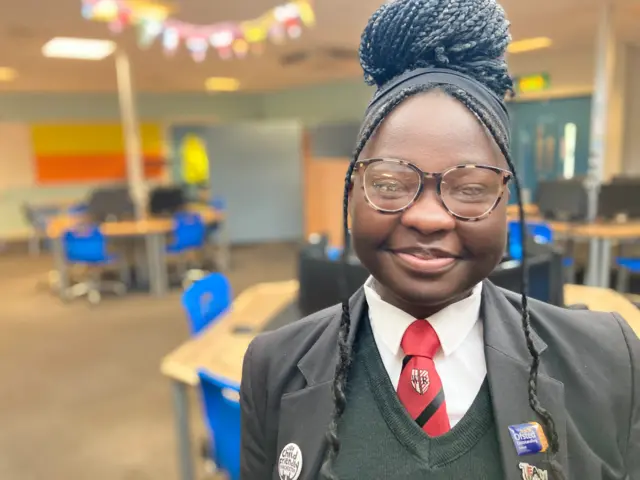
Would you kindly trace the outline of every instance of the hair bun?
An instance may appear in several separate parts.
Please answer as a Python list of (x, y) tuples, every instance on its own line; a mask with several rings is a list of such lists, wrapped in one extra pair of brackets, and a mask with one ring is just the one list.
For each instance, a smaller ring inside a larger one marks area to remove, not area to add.
[(379, 8), (371, 17), (362, 35), (360, 50), (360, 62), (364, 72), (365, 80), (368, 84), (380, 87), (401, 74), (417, 68), (447, 68), (465, 73), (486, 85), (502, 97), (511, 89), (512, 83), (508, 73), (504, 57), (510, 41), (509, 24), (502, 7), (494, 0), (392, 0)]

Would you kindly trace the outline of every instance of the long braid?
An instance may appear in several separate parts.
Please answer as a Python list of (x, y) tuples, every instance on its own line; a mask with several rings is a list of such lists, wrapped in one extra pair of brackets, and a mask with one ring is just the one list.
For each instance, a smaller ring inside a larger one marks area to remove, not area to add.
[[(495, 0), (393, 0), (381, 6), (372, 16), (362, 35), (359, 53), (366, 83), (380, 87), (408, 70), (433, 67), (447, 68), (467, 75), (482, 83), (501, 97), (513, 93), (513, 83), (506, 66), (505, 53), (510, 40), (509, 25), (502, 8)], [(343, 202), (343, 226), (345, 245), (342, 262), (346, 262), (350, 245), (348, 241), (348, 203), (355, 164), (366, 144), (387, 115), (409, 97), (438, 87), (465, 105), (488, 130), (498, 145), (514, 177), (522, 238), (526, 238), (526, 228), (520, 183), (509, 152), (509, 138), (489, 113), (464, 91), (447, 85), (421, 85), (404, 89), (389, 99), (362, 128), (346, 175)], [(348, 300), (342, 303), (342, 312), (338, 338), (338, 358), (333, 385), (334, 411), (327, 433), (328, 447), (321, 472), (323, 478), (338, 480), (331, 468), (341, 449), (337, 426), (346, 408), (347, 381), (352, 360), (352, 348), (349, 342), (351, 323)], [(550, 441), (550, 461), (554, 475), (558, 480), (564, 480), (564, 474), (555, 457), (559, 449), (559, 440), (553, 417), (540, 403), (537, 395), (538, 373), (540, 362), (539, 354), (533, 342), (528, 301), (528, 264), (523, 250), (522, 273), (522, 326), (531, 360), (528, 388), (529, 405), (541, 419)]]

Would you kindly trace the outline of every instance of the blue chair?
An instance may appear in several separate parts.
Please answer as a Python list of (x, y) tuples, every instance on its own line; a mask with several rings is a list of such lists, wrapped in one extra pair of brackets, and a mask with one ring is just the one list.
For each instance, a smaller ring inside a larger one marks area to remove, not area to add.
[(228, 280), (222, 273), (212, 273), (192, 284), (182, 295), (182, 304), (187, 313), (188, 318), (192, 335), (196, 335), (228, 309), (232, 301), (232, 291)]
[(330, 261), (339, 261), (342, 255), (342, 248), (338, 247), (328, 247), (326, 251), (327, 257)]
[(207, 372), (199, 370), (200, 387), (206, 420), (211, 442), (210, 457), (215, 463), (217, 468), (228, 475), (230, 480), (240, 480), (240, 420), (239, 385), (216, 378)]
[[(115, 256), (108, 253), (106, 239), (97, 225), (80, 225), (74, 229), (65, 232), (63, 236), (63, 244), (66, 261), (73, 265), (80, 265), (88, 268), (90, 280), (73, 285), (65, 293), (65, 298), (74, 298), (86, 295), (90, 303), (95, 304), (101, 300), (101, 290), (107, 288), (120, 296), (126, 292), (126, 283), (122, 281), (101, 281), (99, 272), (103, 267), (114, 265), (119, 259)], [(121, 270), (121, 276), (124, 276), (125, 270)]]
[(212, 198), (210, 202), (210, 206), (219, 211), (226, 211), (227, 207), (226, 200), (223, 196), (217, 195)]
[(84, 203), (78, 203), (72, 205), (67, 208), (67, 214), (70, 215), (83, 215), (87, 213), (89, 209), (88, 204)]
[(640, 259), (631, 257), (618, 257), (616, 260), (616, 264), (618, 268), (618, 272), (616, 290), (621, 293), (628, 292), (629, 288), (630, 276), (633, 274), (640, 274)]
[(199, 214), (190, 212), (182, 212), (174, 215), (173, 241), (167, 247), (167, 252), (171, 254), (178, 254), (201, 248), (204, 244), (205, 238), (205, 226)]
[[(522, 241), (520, 225), (519, 221), (513, 221), (508, 224), (509, 232), (509, 254), (511, 258), (518, 260), (522, 259)], [(545, 245), (553, 243), (553, 232), (550, 226), (544, 223), (538, 222), (527, 222), (526, 226), (528, 231), (532, 236), (536, 243)], [(572, 269), (574, 265), (574, 259), (566, 256), (563, 260), (563, 266), (567, 269)]]
[(177, 268), (183, 288), (187, 287), (189, 283), (187, 277), (187, 273), (190, 267), (187, 255), (203, 248), (205, 243), (206, 235), (206, 227), (199, 214), (191, 212), (181, 212), (174, 215), (173, 237), (166, 249), (168, 254), (178, 258)]

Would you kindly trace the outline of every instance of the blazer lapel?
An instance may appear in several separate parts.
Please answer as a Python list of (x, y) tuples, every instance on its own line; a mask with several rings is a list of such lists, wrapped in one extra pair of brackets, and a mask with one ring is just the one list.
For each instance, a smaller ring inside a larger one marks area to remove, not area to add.
[[(278, 456), (286, 445), (293, 443), (299, 447), (302, 457), (302, 470), (298, 480), (309, 480), (317, 478), (323, 461), (326, 448), (325, 434), (332, 417), (334, 405), (332, 389), (334, 376), (338, 358), (337, 340), (341, 316), (340, 308), (327, 328), (308, 352), (298, 363), (298, 367), (306, 381), (306, 388), (283, 395), (281, 403), (278, 436)], [(352, 345), (366, 306), (364, 291), (361, 287), (350, 299), (350, 310), (351, 324), (348, 342)], [(273, 479), (279, 479), (277, 464), (277, 460)]]
[[(530, 406), (528, 397), (530, 358), (522, 326), (520, 309), (508, 301), (504, 293), (490, 282), (485, 281), (483, 288), (482, 317), (484, 321), (485, 351), (489, 382), (505, 477), (508, 480), (525, 478), (519, 467), (519, 463), (525, 463), (549, 470), (548, 458), (546, 454), (538, 454), (526, 456), (518, 456), (508, 426), (532, 422), (542, 423)], [(570, 478), (568, 468), (566, 438), (566, 413), (564, 401), (564, 387), (563, 383), (545, 374), (544, 369), (543, 353), (547, 346), (536, 333), (532, 332), (534, 344), (541, 355), (541, 363), (537, 392), (541, 405), (553, 416), (560, 443), (560, 448), (555, 460), (562, 466), (566, 478)]]

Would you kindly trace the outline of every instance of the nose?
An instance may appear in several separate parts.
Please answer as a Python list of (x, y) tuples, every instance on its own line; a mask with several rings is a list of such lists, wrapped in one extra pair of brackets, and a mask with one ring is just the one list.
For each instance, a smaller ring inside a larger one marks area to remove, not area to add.
[(455, 219), (446, 209), (439, 198), (434, 188), (430, 188), (430, 186), (426, 186), (418, 200), (407, 210), (403, 214), (401, 220), (402, 224), (408, 228), (414, 229), (425, 235), (427, 235), (442, 231), (449, 231), (454, 229), (456, 224)]

